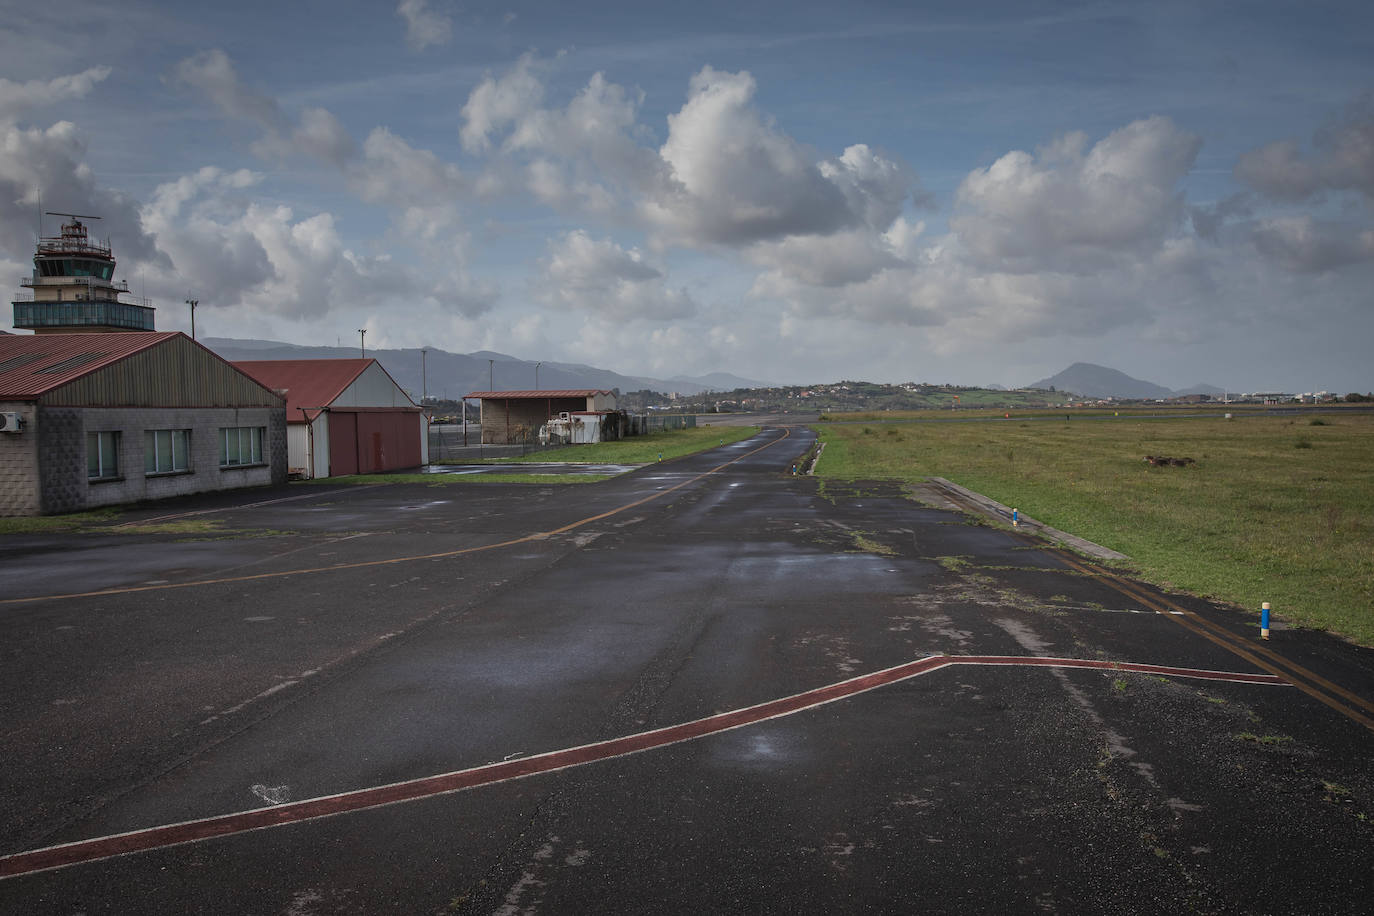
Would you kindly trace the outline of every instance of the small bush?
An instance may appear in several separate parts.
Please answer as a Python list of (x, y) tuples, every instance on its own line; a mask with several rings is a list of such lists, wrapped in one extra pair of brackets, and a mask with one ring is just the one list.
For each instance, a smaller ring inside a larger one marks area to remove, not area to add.
[(1326, 421), (1320, 418), (1315, 418), (1310, 421), (1309, 426), (1325, 426), (1329, 424)]
[(1294, 445), (1294, 448), (1299, 449), (1310, 449), (1313, 447), (1310, 441), (1304, 438), (1299, 438)]

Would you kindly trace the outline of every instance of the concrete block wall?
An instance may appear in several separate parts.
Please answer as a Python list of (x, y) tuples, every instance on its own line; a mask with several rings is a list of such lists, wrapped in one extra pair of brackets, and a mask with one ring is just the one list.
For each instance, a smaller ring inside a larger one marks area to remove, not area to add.
[(87, 507), (87, 492), (90, 486), (87, 479), (87, 455), (83, 409), (68, 407), (40, 407), (37, 413), (36, 428), (41, 489), (39, 501), (39, 512), (46, 514), (78, 510)]
[(0, 411), (20, 413), (25, 425), (25, 431), (17, 434), (0, 433), (0, 516), (37, 515), (40, 510), (40, 483), (37, 458), (39, 448), (34, 423), (37, 408), (35, 404), (22, 402), (0, 402)]
[[(206, 491), (285, 483), (287, 472), (285, 408), (278, 407), (230, 408), (73, 408), (39, 407), (25, 434), (32, 450), (3, 463), (10, 482), (0, 475), (0, 512), (7, 514), (50, 514)], [(189, 471), (162, 475), (145, 474), (145, 431), (152, 429), (191, 429)], [(262, 465), (221, 469), (219, 465), (219, 430), (223, 427), (265, 427)], [(87, 479), (86, 434), (98, 431), (119, 431), (119, 479), (93, 482)], [(25, 474), (36, 480), (37, 497), (25, 505), (21, 499)]]

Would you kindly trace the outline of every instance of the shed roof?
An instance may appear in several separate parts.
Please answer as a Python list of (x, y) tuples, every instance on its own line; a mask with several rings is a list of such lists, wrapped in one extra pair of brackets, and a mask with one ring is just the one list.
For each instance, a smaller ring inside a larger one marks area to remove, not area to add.
[(22, 335), (5, 335), (0, 338), (0, 399), (30, 400), (119, 361), (181, 335), (181, 332), (73, 333)]
[(468, 393), (465, 397), (480, 399), (511, 399), (583, 398), (598, 395), (612, 395), (614, 391), (595, 389), (560, 389), (558, 390), (520, 390), (498, 391), (476, 391)]
[(286, 390), (286, 414), (288, 420), (295, 411), (317, 413), (310, 408), (327, 407), (376, 360), (370, 357), (354, 360), (241, 360), (233, 365), (273, 390)]
[(234, 362), (233, 365), (267, 387), (277, 390), (286, 389), (288, 421), (297, 410), (313, 415), (318, 413), (318, 408), (328, 407), (376, 360), (372, 358), (343, 358), (337, 359), (259, 360)]

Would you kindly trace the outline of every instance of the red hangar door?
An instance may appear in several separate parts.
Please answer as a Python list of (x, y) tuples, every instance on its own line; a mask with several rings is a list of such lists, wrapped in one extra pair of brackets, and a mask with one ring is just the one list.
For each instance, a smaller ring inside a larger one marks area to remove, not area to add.
[(329, 422), (330, 476), (387, 471), (418, 467), (421, 462), (420, 433), (421, 422), (419, 411), (362, 410), (358, 411), (331, 409)]

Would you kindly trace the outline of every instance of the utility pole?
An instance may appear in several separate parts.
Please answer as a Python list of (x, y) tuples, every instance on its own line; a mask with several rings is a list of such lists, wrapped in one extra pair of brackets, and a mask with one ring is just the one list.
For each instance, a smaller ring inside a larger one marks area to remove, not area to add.
[(427, 398), (427, 371), (426, 366), (427, 348), (421, 348), (422, 358), (422, 404)]
[(360, 354), (362, 358), (365, 358), (365, 339), (366, 329), (358, 329), (360, 336)]
[(198, 304), (198, 299), (193, 298), (189, 298), (184, 301), (190, 306), (191, 328), (191, 336), (194, 341), (196, 339), (195, 322), (195, 311)]
[(539, 369), (541, 365), (542, 367), (542, 362), (537, 362), (535, 368), (535, 390), (539, 390)]

